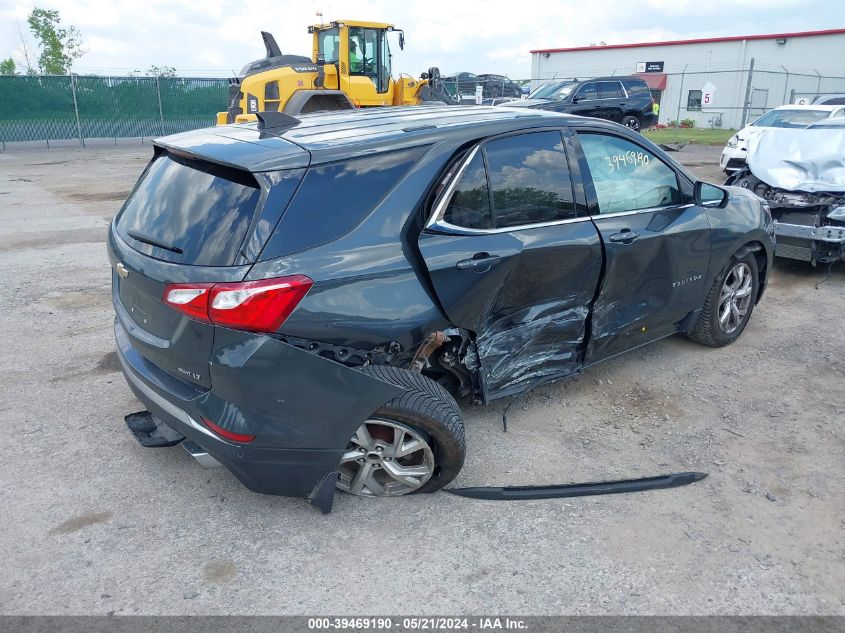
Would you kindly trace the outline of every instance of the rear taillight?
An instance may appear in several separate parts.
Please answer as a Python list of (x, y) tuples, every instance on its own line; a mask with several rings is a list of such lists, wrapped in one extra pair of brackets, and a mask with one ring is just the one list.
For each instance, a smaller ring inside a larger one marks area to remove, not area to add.
[(197, 320), (231, 328), (260, 332), (275, 332), (291, 314), (313, 285), (313, 281), (306, 276), (296, 275), (285, 277), (235, 283), (199, 284), (170, 284), (164, 289), (163, 302)]
[(209, 322), (208, 309), (208, 300), (209, 292), (215, 284), (174, 284), (168, 285), (165, 291), (163, 299), (165, 303), (177, 309), (191, 317), (198, 320)]
[(211, 421), (203, 417), (202, 419), (206, 426), (216, 434), (226, 439), (240, 443), (249, 443), (255, 440), (256, 436), (254, 435), (236, 433), (223, 428)]

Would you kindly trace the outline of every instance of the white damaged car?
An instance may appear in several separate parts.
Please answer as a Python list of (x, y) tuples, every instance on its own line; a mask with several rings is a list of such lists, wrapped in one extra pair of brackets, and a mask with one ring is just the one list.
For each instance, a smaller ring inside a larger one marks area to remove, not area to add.
[(769, 205), (774, 220), (776, 240), (776, 256), (807, 261), (814, 265), (845, 261), (845, 118), (826, 118), (805, 128), (797, 129), (766, 129), (748, 140), (747, 165), (730, 176), (724, 184), (747, 188), (765, 200)]
[(740, 130), (729, 139), (721, 154), (720, 161), (720, 168), (728, 174), (745, 168), (748, 151), (748, 143), (755, 136), (768, 129), (791, 129), (804, 128), (811, 124), (831, 118), (845, 117), (845, 105), (783, 105), (768, 112)]

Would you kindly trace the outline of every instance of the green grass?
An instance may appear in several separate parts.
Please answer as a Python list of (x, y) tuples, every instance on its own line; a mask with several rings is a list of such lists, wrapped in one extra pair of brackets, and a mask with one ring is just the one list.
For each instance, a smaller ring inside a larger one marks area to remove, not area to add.
[(654, 130), (645, 130), (644, 135), (652, 141), (656, 143), (672, 143), (687, 142), (708, 145), (715, 145), (720, 146), (724, 145), (727, 141), (736, 131), (729, 129), (685, 128), (663, 128)]

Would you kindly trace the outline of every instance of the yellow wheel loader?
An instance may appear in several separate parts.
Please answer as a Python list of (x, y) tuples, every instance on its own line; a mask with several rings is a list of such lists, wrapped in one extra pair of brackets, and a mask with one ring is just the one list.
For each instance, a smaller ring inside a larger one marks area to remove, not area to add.
[(340, 20), (308, 27), (313, 39), (311, 57), (283, 54), (271, 33), (262, 32), (267, 57), (245, 65), (239, 76), (230, 80), (228, 110), (217, 114), (217, 125), (255, 120), (258, 112), (279, 112), (291, 115), (303, 113), (359, 107), (415, 105), (425, 102), (456, 103), (443, 88), (438, 68), (431, 68), (419, 78), (404, 76), (394, 79), (391, 72), (391, 55), (387, 35), (396, 32), (400, 49), (404, 49), (404, 32), (390, 24), (364, 21)]

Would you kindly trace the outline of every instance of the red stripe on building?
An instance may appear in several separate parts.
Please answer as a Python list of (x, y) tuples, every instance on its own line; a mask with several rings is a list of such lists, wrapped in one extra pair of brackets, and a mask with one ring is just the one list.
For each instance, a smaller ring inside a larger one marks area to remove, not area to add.
[(751, 40), (780, 39), (790, 38), (845, 34), (845, 29), (830, 29), (826, 30), (757, 35), (735, 36), (694, 39), (622, 44), (617, 44), (563, 48), (537, 49), (529, 51), (533, 53), (549, 53), (632, 48), (679, 45), (699, 44)]

